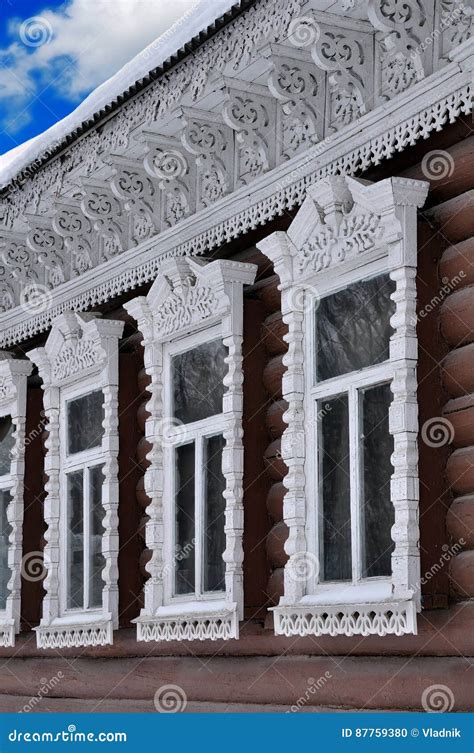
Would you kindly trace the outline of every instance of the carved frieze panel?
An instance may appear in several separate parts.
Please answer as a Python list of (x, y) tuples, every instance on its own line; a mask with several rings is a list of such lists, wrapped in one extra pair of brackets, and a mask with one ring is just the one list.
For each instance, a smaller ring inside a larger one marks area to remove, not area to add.
[(325, 74), (316, 67), (309, 52), (293, 48), (273, 45), (267, 50), (271, 66), (268, 76), (268, 87), (273, 96), (278, 100), (277, 131), (279, 136), (277, 142), (277, 162), (287, 160), (321, 140), (324, 130)]
[(153, 132), (144, 131), (142, 137), (146, 150), (143, 162), (146, 173), (152, 178), (156, 180), (161, 193), (161, 226), (165, 229), (175, 225), (195, 211), (195, 194), (194, 190), (196, 169), (195, 160), (190, 158), (180, 141), (157, 134)]
[(181, 133), (181, 140), (188, 152), (196, 158), (197, 175), (196, 188), (196, 209), (209, 206), (232, 190), (234, 185), (234, 138), (233, 131), (223, 123), (221, 118), (210, 113), (183, 108), (181, 118), (183, 129)]
[(156, 182), (149, 176), (140, 162), (117, 155), (112, 155), (110, 162), (114, 169), (114, 174), (110, 183), (112, 191), (123, 205), (124, 211), (131, 216), (131, 240), (137, 244), (152, 236), (161, 230), (160, 221), (160, 193)]
[(339, 130), (358, 119), (372, 108), (373, 87), (372, 80), (373, 61), (372, 42), (372, 31), (369, 23), (363, 22), (340, 24), (328, 23), (330, 19), (328, 14), (314, 13), (314, 42), (311, 47), (311, 54), (316, 65), (327, 73), (326, 102), (326, 128), (329, 133)]
[(98, 234), (100, 238), (99, 255), (99, 262), (106, 261), (129, 248), (129, 225), (128, 218), (123, 214), (120, 202), (113, 193), (109, 185), (103, 181), (83, 180), (83, 196), (81, 202), (81, 209), (83, 213), (92, 223), (93, 228)]
[(428, 41), (433, 28), (434, 0), (368, 0), (368, 17), (377, 31), (376, 41), (375, 80), (376, 94), (378, 101), (385, 101), (402, 92), (431, 73), (432, 67), (432, 50)]
[(30, 229), (26, 236), (27, 247), (33, 252), (37, 268), (43, 269), (42, 282), (49, 288), (54, 288), (67, 280), (69, 276), (68, 264), (64, 252), (63, 239), (53, 230), (51, 218), (43, 216), (26, 214), (26, 218)]
[(275, 129), (276, 111), (276, 102), (267, 95), (268, 91), (264, 87), (249, 85), (245, 86), (240, 82), (227, 80), (224, 84), (225, 100), (222, 112), (225, 121), (236, 133), (236, 187), (248, 184), (275, 166), (276, 160), (276, 133)]
[(69, 261), (72, 277), (85, 273), (99, 262), (99, 256), (98, 241), (92, 230), (92, 223), (84, 214), (81, 209), (79, 200), (64, 198), (55, 202), (56, 212), (52, 220), (52, 226), (56, 234), (63, 238)]
[(425, 48), (433, 47), (435, 52), (435, 59), (444, 64), (449, 62), (449, 52), (474, 35), (474, 0), (438, 0), (435, 5), (434, 32), (424, 40)]

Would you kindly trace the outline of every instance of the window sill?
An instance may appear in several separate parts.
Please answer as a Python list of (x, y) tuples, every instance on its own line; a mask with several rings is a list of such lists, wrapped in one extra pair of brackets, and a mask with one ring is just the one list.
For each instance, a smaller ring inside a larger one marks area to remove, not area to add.
[(37, 646), (44, 649), (55, 648), (68, 648), (92, 646), (107, 645), (113, 645), (113, 629), (112, 618), (101, 613), (91, 614), (81, 613), (54, 619), (49, 625), (41, 625), (35, 629), (37, 636)]
[(342, 635), (348, 636), (359, 635), (363, 636), (376, 635), (380, 636), (391, 635), (417, 634), (417, 604), (414, 596), (403, 599), (397, 599), (392, 596), (390, 581), (376, 581), (355, 586), (346, 586), (337, 583), (323, 588), (313, 595), (304, 597), (295, 605), (281, 604), (273, 609), (275, 620), (275, 634), (288, 636), (327, 635), (333, 636)]
[(160, 607), (153, 615), (143, 614), (134, 621), (137, 625), (137, 640), (147, 642), (153, 641), (157, 642), (166, 641), (237, 639), (239, 635), (237, 605), (220, 600), (218, 601), (192, 601)]

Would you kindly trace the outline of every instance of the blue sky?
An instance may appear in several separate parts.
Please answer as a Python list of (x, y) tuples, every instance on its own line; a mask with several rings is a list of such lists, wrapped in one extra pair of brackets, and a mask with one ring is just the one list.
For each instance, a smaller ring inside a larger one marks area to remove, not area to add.
[(168, 28), (174, 21), (194, 4), (194, 0), (85, 0), (0, 0), (0, 155), (41, 132), (73, 110), (94, 88), (116, 72), (123, 65)]

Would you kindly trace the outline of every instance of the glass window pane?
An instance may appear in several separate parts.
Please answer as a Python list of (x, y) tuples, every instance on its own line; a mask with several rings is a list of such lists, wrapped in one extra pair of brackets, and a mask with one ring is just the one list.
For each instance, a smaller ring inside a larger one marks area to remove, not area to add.
[(11, 576), (11, 571), (8, 564), (9, 535), (11, 531), (11, 527), (8, 522), (7, 515), (7, 509), (11, 499), (11, 495), (9, 491), (5, 490), (0, 490), (0, 609), (5, 609), (7, 597), (9, 592), (7, 587)]
[(325, 581), (352, 579), (350, 492), (349, 427), (348, 395), (342, 395), (320, 404), (320, 458), (319, 462), (320, 474), (320, 493), (323, 497), (320, 512), (320, 526), (322, 534), (322, 546), (321, 579)]
[(390, 319), (396, 308), (389, 295), (395, 291), (395, 284), (386, 274), (370, 280), (361, 281), (349, 286), (345, 289), (321, 299), (316, 315), (316, 369), (318, 382), (385, 361), (389, 358), (389, 341), (391, 333)]
[(172, 369), (174, 408), (174, 417), (184, 423), (189, 423), (222, 413), (222, 403), (224, 391), (223, 380), (228, 370), (224, 360), (227, 356), (227, 349), (220, 340), (205, 343), (191, 350), (175, 355), (172, 359)]
[(204, 512), (204, 536), (203, 591), (225, 591), (225, 564), (222, 556), (225, 549), (225, 500), (223, 494), (226, 487), (225, 478), (222, 471), (222, 455), (225, 442), (222, 435), (205, 439), (205, 489)]
[(103, 391), (96, 391), (72, 400), (67, 403), (67, 413), (68, 453), (71, 454), (80, 452), (101, 445), (104, 430), (102, 424), (104, 418), (103, 395)]
[(102, 537), (104, 529), (102, 523), (104, 516), (104, 512), (102, 501), (103, 466), (97, 466), (90, 469), (89, 474), (90, 523), (90, 548), (89, 557), (90, 561), (89, 588), (89, 607), (93, 608), (102, 607), (102, 593), (104, 585), (102, 577), (102, 572), (105, 566), (105, 559), (102, 553)]
[(68, 593), (67, 604), (68, 608), (83, 608), (84, 604), (83, 584), (84, 578), (84, 563), (83, 559), (84, 543), (83, 498), (83, 473), (81, 469), (67, 475), (67, 538), (67, 575), (68, 579), (67, 588)]
[(10, 473), (11, 457), (11, 452), (14, 446), (14, 426), (12, 422), (11, 416), (0, 417), (0, 476), (5, 475)]
[(388, 414), (392, 396), (389, 383), (365, 390), (362, 395), (363, 433), (363, 484), (364, 488), (362, 514), (362, 555), (363, 559), (362, 570), (363, 577), (386, 576), (391, 575), (391, 556), (394, 546), (391, 536), (391, 528), (394, 522), (394, 509), (390, 496), (390, 480), (393, 470), (390, 459), (393, 452), (393, 438), (389, 432)]
[(195, 593), (195, 447), (194, 442), (177, 447), (175, 452), (176, 474), (176, 511), (175, 528), (176, 532), (175, 573), (175, 594), (182, 594)]

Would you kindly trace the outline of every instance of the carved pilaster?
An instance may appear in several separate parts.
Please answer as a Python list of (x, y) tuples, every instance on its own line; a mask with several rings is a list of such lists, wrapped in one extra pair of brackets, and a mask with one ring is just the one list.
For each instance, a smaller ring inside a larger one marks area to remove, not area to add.
[(0, 416), (10, 416), (14, 429), (9, 472), (2, 479), (2, 488), (10, 494), (10, 501), (7, 508), (7, 518), (10, 529), (8, 540), (8, 565), (10, 576), (7, 586), (8, 591), (4, 611), (0, 613), (0, 645), (14, 645), (15, 640), (14, 635), (19, 631), (20, 625), (21, 587), (21, 568), (23, 541), (23, 532), (22, 528), (24, 507), (23, 493), (24, 489), (24, 469), (27, 379), (32, 369), (32, 363), (26, 360), (14, 360), (10, 354), (0, 351)]

